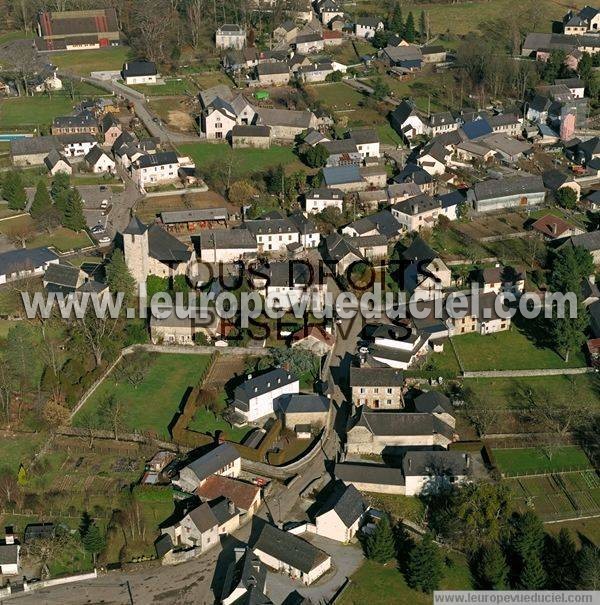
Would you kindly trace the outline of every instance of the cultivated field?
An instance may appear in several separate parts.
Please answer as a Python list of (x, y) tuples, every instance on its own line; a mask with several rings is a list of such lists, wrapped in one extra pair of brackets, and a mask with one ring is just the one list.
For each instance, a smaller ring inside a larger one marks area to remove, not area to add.
[(494, 448), (493, 452), (498, 469), (506, 476), (535, 475), (567, 471), (582, 470), (590, 470), (592, 466), (585, 453), (579, 448), (575, 446), (567, 446), (551, 450), (551, 457), (537, 448)]

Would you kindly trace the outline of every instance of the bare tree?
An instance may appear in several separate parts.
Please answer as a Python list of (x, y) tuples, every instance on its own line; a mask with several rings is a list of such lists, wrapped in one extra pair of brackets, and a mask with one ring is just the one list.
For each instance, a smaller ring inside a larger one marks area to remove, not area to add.
[(21, 489), (14, 474), (8, 471), (4, 471), (0, 476), (0, 500), (5, 504), (22, 505), (23, 494)]
[(36, 231), (32, 225), (28, 223), (23, 223), (6, 229), (5, 234), (12, 242), (26, 249), (26, 244), (36, 235)]

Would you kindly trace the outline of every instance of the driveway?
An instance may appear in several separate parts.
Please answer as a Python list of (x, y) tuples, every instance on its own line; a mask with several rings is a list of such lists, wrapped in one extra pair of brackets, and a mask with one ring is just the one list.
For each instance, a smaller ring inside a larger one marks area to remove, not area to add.
[(282, 603), (290, 592), (296, 590), (306, 598), (310, 599), (313, 603), (330, 602), (332, 597), (342, 585), (347, 577), (351, 576), (363, 563), (363, 553), (359, 546), (347, 545), (313, 534), (307, 533), (299, 536), (328, 553), (332, 559), (332, 569), (310, 586), (304, 586), (300, 581), (292, 579), (285, 575), (269, 571), (267, 580), (268, 596), (275, 603)]

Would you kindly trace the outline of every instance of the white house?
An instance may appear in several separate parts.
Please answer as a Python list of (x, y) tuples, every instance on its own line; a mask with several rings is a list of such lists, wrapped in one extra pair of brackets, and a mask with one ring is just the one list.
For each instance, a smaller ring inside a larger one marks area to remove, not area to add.
[(391, 124), (398, 134), (409, 140), (427, 133), (428, 129), (428, 125), (420, 117), (413, 104), (408, 101), (403, 101), (390, 115)]
[(158, 71), (155, 63), (148, 61), (139, 60), (130, 62), (124, 64), (121, 75), (126, 85), (141, 85), (155, 84), (157, 83), (158, 75)]
[(70, 175), (73, 171), (73, 169), (66, 157), (61, 154), (56, 150), (51, 150), (47, 157), (45, 158), (44, 162), (49, 172), (53, 176), (60, 172), (62, 172)]
[(315, 188), (317, 189), (312, 189), (305, 194), (305, 209), (307, 213), (314, 214), (319, 213), (323, 211), (327, 208), (335, 208), (341, 213), (343, 210), (344, 193), (340, 190), (335, 188)]
[(290, 244), (299, 243), (300, 239), (299, 229), (286, 217), (279, 216), (273, 217), (268, 216), (262, 219), (246, 221), (245, 226), (256, 238), (258, 252), (275, 252), (283, 250)]
[(414, 496), (435, 493), (447, 486), (460, 484), (468, 480), (472, 470), (471, 454), (457, 451), (410, 451), (403, 457), (402, 468), (405, 479), (405, 496)]
[(56, 254), (47, 248), (36, 248), (32, 249), (23, 249), (11, 250), (0, 254), (0, 285), (34, 276), (43, 275), (50, 264), (58, 264), (60, 259)]
[(384, 29), (384, 24), (382, 20), (376, 17), (375, 18), (367, 17), (359, 17), (355, 23), (355, 35), (359, 38), (371, 39), (375, 35), (376, 31)]
[(428, 336), (401, 326), (381, 324), (373, 332), (374, 343), (369, 347), (369, 353), (374, 360), (387, 366), (397, 369), (406, 369), (412, 365), (415, 360), (427, 352)]
[(85, 133), (75, 134), (58, 135), (59, 140), (63, 146), (63, 152), (66, 157), (71, 158), (85, 156), (92, 148), (98, 144), (97, 140), (93, 135)]
[(362, 496), (354, 486), (346, 486), (338, 484), (315, 518), (316, 533), (329, 539), (341, 542), (348, 542), (353, 539), (363, 523), (369, 507)]
[(380, 151), (380, 142), (378, 134), (374, 129), (368, 128), (354, 129), (348, 135), (355, 145), (363, 160), (367, 158), (378, 158), (381, 156)]
[(299, 580), (306, 585), (310, 585), (331, 568), (331, 557), (325, 552), (294, 534), (283, 531), (271, 525), (265, 523), (253, 545), (254, 552), (265, 565), (275, 570), (288, 575), (292, 578)]
[(93, 173), (98, 174), (109, 172), (114, 172), (116, 165), (115, 161), (102, 150), (99, 146), (94, 146), (85, 157), (84, 159), (86, 163), (91, 169)]
[(208, 263), (215, 263), (219, 262), (226, 263), (234, 262), (244, 258), (256, 256), (257, 250), (256, 237), (247, 229), (239, 228), (237, 229), (207, 229), (201, 230), (199, 235), (200, 261)]
[(238, 477), (241, 471), (241, 456), (232, 444), (225, 442), (181, 468), (178, 474), (172, 481), (173, 484), (179, 487), (184, 491), (192, 493), (206, 481), (213, 474), (234, 478)]
[(216, 30), (215, 39), (215, 44), (218, 49), (232, 49), (241, 50), (244, 48), (246, 41), (246, 34), (244, 29), (242, 26), (235, 24), (224, 24)]
[(300, 211), (298, 211), (291, 214), (288, 218), (296, 227), (299, 233), (300, 237), (299, 241), (304, 249), (318, 247), (321, 239), (321, 234), (313, 220)]
[(235, 389), (233, 406), (235, 410), (249, 422), (262, 418), (273, 413), (277, 410), (278, 398), (283, 395), (299, 393), (299, 381), (296, 376), (280, 368), (276, 368), (255, 377), (249, 375), (247, 380)]
[(435, 224), (439, 216), (442, 212), (441, 208), (442, 204), (440, 200), (424, 194), (396, 203), (391, 208), (391, 213), (404, 228), (410, 232), (419, 231), (425, 227), (432, 228)]
[(130, 168), (131, 170), (132, 179), (136, 184), (140, 190), (144, 189), (148, 186), (154, 186), (176, 182), (178, 179), (179, 162), (176, 153), (172, 152), (158, 152), (160, 153), (143, 155), (133, 162)]

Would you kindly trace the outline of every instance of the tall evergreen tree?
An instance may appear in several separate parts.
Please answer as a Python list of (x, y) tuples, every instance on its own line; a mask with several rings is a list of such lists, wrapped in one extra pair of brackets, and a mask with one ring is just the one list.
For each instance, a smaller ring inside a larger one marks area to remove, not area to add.
[(541, 558), (545, 534), (542, 521), (533, 511), (528, 511), (523, 514), (518, 516), (515, 520), (513, 534), (511, 541), (511, 546), (514, 552), (523, 560), (533, 557)]
[(96, 524), (91, 524), (88, 528), (82, 539), (84, 548), (93, 556), (95, 566), (96, 563), (97, 555), (104, 549), (105, 543), (105, 539), (99, 528)]
[(594, 545), (589, 544), (585, 544), (578, 553), (577, 559), (578, 577), (577, 588), (580, 590), (600, 590), (600, 548)]
[(419, 26), (419, 31), (421, 42), (426, 42), (428, 39), (428, 28), (427, 17), (425, 11), (426, 10), (422, 10), (420, 15)]
[(52, 211), (52, 202), (46, 185), (44, 181), (40, 179), (38, 182), (34, 199), (31, 206), (30, 213), (33, 219), (37, 220), (42, 218), (50, 212)]
[(482, 589), (489, 590), (505, 590), (508, 586), (508, 580), (509, 568), (505, 557), (500, 546), (495, 541), (479, 551), (476, 563), (476, 572), (478, 583)]
[(524, 590), (539, 590), (545, 587), (547, 579), (546, 573), (538, 555), (530, 555), (524, 562), (519, 578), (519, 587)]
[(5, 174), (2, 187), (2, 196), (8, 203), (8, 207), (13, 210), (23, 210), (25, 207), (27, 202), (27, 198), (21, 175), (18, 171), (11, 171)]
[(115, 248), (107, 265), (106, 270), (107, 283), (111, 292), (115, 293), (119, 292), (123, 292), (126, 301), (131, 301), (135, 293), (135, 281), (126, 264), (124, 255), (121, 249)]
[(410, 554), (406, 570), (406, 580), (408, 585), (412, 588), (420, 590), (426, 593), (430, 593), (438, 589), (443, 573), (443, 565), (439, 550), (432, 538), (430, 534), (426, 534), (421, 542), (417, 544)]
[(402, 8), (399, 2), (395, 3), (392, 13), (388, 21), (388, 30), (402, 38), (404, 35), (404, 21), (402, 12)]
[(379, 563), (384, 564), (388, 562), (396, 556), (396, 550), (394, 536), (387, 516), (384, 516), (377, 525), (374, 533), (369, 536), (365, 543), (365, 553), (366, 557)]
[(83, 202), (80, 193), (74, 186), (70, 191), (67, 201), (67, 204), (64, 212), (63, 225), (67, 228), (77, 232), (85, 229), (86, 223), (83, 211)]
[(404, 38), (406, 41), (411, 43), (415, 41), (416, 37), (416, 31), (414, 17), (412, 12), (409, 12), (405, 25), (404, 30)]
[(556, 537), (547, 535), (544, 551), (544, 561), (549, 583), (549, 588), (559, 590), (571, 590), (575, 588), (577, 575), (576, 571), (577, 549), (575, 543), (567, 529), (563, 528)]
[(56, 207), (61, 214), (61, 216), (64, 216), (68, 203), (70, 192), (70, 178), (67, 173), (60, 171), (54, 177), (51, 188), (51, 197)]

